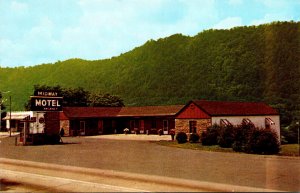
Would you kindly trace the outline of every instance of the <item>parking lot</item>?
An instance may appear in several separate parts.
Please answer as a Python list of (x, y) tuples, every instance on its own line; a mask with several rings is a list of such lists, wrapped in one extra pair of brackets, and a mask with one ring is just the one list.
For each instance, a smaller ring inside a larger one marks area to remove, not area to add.
[(20, 146), (15, 146), (15, 141), (14, 137), (1, 138), (0, 147), (0, 157), (7, 158), (65, 165), (92, 168), (121, 171), (125, 172), (145, 174), (194, 180), (253, 187), (292, 191), (299, 191), (300, 178), (299, 173), (300, 169), (299, 162), (299, 158), (293, 158), (273, 156), (268, 156), (212, 152), (182, 149), (162, 146), (156, 144), (154, 140), (170, 140), (170, 136), (154, 136), (147, 138), (147, 134), (138, 136), (130, 134), (131, 135), (118, 135), (90, 137), (67, 137), (63, 138), (64, 144), (60, 145)]

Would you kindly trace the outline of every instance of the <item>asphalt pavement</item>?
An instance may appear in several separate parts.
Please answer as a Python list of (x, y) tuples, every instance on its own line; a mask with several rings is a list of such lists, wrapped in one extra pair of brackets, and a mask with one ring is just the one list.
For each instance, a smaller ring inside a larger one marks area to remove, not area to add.
[[(232, 153), (211, 152), (176, 148), (157, 145), (154, 139), (138, 140), (128, 140), (124, 134), (124, 138), (116, 139), (123, 136), (119, 136), (114, 139), (108, 139), (104, 136), (94, 137), (67, 137), (63, 138), (64, 144), (60, 145), (20, 146), (15, 146), (14, 137), (2, 138), (0, 145), (0, 157), (13, 159), (33, 161), (41, 163), (47, 163), (93, 169), (108, 170), (144, 175), (159, 176), (167, 178), (173, 178), (191, 181), (204, 182), (237, 186), (288, 191), (300, 191), (300, 172), (299, 158), (255, 155)], [(165, 136), (167, 139), (159, 138), (167, 141), (169, 136)], [(128, 135), (132, 137), (137, 137), (134, 135)], [(163, 136), (154, 136), (158, 138)]]

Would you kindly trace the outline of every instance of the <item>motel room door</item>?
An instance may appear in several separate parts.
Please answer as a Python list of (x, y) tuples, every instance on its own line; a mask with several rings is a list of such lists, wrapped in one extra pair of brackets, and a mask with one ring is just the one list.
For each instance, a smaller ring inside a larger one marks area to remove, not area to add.
[(163, 134), (166, 135), (168, 134), (168, 130), (169, 126), (168, 120), (163, 120)]
[(85, 121), (80, 121), (80, 135), (83, 135), (81, 136), (85, 135), (85, 128), (86, 130), (85, 125), (86, 127), (85, 123), (86, 125)]

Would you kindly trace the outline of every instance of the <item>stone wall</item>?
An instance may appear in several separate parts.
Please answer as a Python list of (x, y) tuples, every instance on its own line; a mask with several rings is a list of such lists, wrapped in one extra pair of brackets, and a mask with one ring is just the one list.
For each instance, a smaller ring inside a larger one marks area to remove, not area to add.
[(70, 136), (70, 121), (68, 120), (61, 120), (60, 123), (60, 128), (63, 128), (65, 133), (65, 136)]
[(196, 124), (197, 131), (196, 131), (200, 136), (203, 131), (206, 131), (207, 127), (211, 126), (211, 119), (175, 119), (175, 131), (176, 133), (181, 132), (189, 133), (190, 131), (189, 123), (190, 121), (194, 121), (198, 122)]

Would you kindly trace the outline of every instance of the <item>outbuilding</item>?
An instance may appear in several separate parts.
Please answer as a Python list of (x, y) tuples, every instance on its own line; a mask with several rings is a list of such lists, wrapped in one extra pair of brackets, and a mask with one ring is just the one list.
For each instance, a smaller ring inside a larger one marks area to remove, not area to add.
[(260, 102), (241, 102), (215, 101), (197, 100), (195, 101), (191, 101), (182, 108), (177, 114), (175, 120), (175, 128), (176, 132), (195, 133), (201, 134), (204, 131), (210, 126), (214, 124), (223, 125), (238, 125), (244, 122), (252, 124), (260, 128), (268, 128), (273, 129), (280, 137), (280, 117), (278, 111), (264, 103)]

